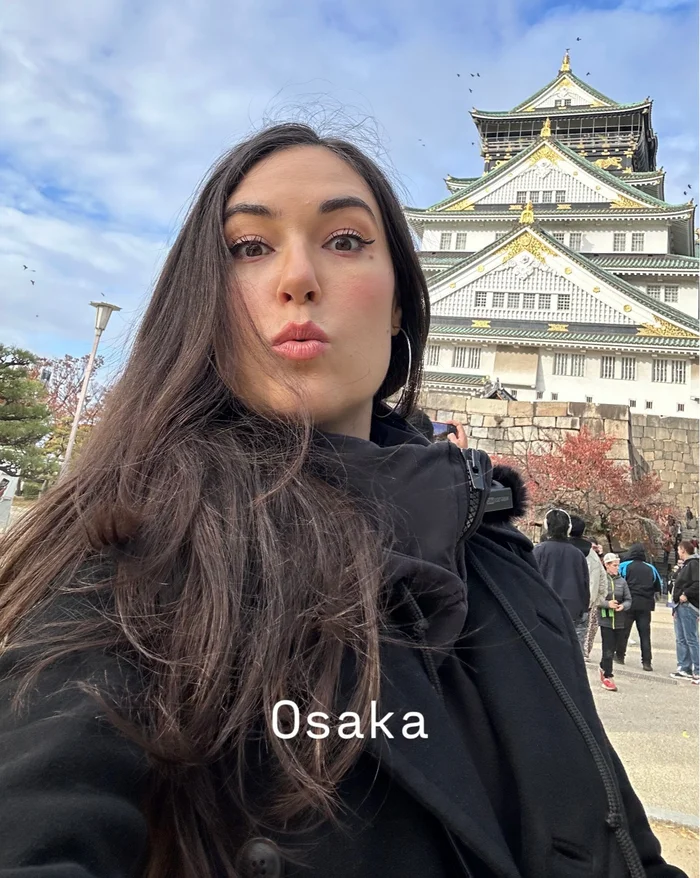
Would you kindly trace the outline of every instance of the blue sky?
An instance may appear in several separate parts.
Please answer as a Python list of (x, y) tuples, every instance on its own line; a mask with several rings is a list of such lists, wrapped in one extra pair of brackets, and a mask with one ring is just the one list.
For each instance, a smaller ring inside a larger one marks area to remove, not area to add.
[[(446, 196), (443, 177), (478, 175), (482, 169), (469, 108), (507, 109), (555, 77), (565, 47), (572, 47), (572, 68), (609, 96), (623, 102), (654, 98), (653, 123), (660, 140), (659, 163), (667, 169), (667, 199), (681, 202), (687, 182), (698, 192), (698, 28), (696, 0), (589, 0), (571, 3), (542, 0), (294, 0), (99, 0), (8, 2), (4, 4), (0, 35), (0, 342), (22, 345), (42, 355), (80, 354), (90, 349), (94, 317), (88, 301), (104, 296), (122, 307), (107, 329), (101, 350), (113, 365), (119, 362), (148, 297), (153, 281), (198, 183), (218, 154), (268, 119), (309, 118), (342, 135), (361, 120), (361, 142), (387, 167), (405, 203), (425, 206)], [(476, 86), (467, 74), (480, 71)]]

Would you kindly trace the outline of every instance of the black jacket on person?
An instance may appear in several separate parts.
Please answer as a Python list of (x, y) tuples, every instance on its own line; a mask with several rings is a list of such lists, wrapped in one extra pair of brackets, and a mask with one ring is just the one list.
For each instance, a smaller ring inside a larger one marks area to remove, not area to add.
[[(683, 878), (684, 873), (665, 863), (642, 808), (600, 724), (569, 612), (535, 568), (530, 542), (506, 521), (486, 520), (475, 535), (462, 539), (470, 506), (464, 455), (451, 443), (429, 445), (394, 417), (374, 426), (373, 442), (328, 437), (341, 451), (351, 490), (382, 498), (393, 506), (396, 540), (386, 559), (386, 583), (393, 597), (391, 622), (410, 642), (381, 644), (382, 685), (378, 715), (394, 712), (388, 726), (395, 737), (367, 736), (365, 752), (337, 790), (344, 806), (339, 827), (329, 823), (292, 839), (307, 864), (299, 867), (285, 855), (284, 878), (654, 878)], [(11, 650), (0, 657), (0, 878), (142, 878), (148, 837), (141, 804), (150, 767), (142, 752), (102, 719), (91, 698), (67, 684), (90, 675), (119, 682), (122, 666), (102, 653), (65, 660), (42, 674), (41, 693), (18, 719), (9, 712), (12, 683), (4, 679), (18, 657)], [(255, 858), (267, 860), (271, 877), (283, 835), (270, 832), (255, 851)], [(423, 713), (427, 738), (409, 739), (400, 733), (406, 711)], [(495, 474), (518, 491), (518, 478), (496, 467)], [(84, 611), (77, 595), (62, 610), (73, 615)]]
[(655, 611), (655, 594), (661, 590), (661, 581), (660, 576), (654, 567), (646, 561), (646, 551), (643, 544), (637, 543), (632, 545), (626, 554), (623, 562), (620, 566), (620, 573), (626, 580), (629, 586), (632, 597), (632, 612), (641, 611)]
[(691, 555), (683, 564), (675, 578), (672, 596), (673, 603), (678, 603), (682, 594), (685, 594), (687, 599), (694, 607), (698, 608), (699, 602), (699, 579), (700, 557), (697, 555)]
[(569, 612), (573, 620), (578, 620), (588, 611), (591, 602), (589, 569), (587, 560), (579, 548), (567, 539), (550, 538), (534, 547), (533, 554), (541, 574), (559, 596)]

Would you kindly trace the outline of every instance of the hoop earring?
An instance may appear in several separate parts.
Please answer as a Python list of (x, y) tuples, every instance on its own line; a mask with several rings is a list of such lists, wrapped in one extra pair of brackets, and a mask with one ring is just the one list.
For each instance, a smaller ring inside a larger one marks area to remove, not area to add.
[(378, 418), (382, 419), (394, 414), (401, 405), (404, 399), (406, 385), (410, 377), (412, 369), (412, 350), (410, 338), (402, 326), (399, 331), (401, 333), (405, 336), (406, 340), (408, 355), (408, 368), (406, 382), (404, 383), (402, 392), (396, 404), (384, 415), (377, 415)]

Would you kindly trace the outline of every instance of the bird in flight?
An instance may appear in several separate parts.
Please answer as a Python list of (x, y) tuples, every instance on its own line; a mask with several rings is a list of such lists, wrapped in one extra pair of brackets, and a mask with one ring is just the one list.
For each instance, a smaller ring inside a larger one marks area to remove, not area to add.
[(577, 41), (581, 41), (581, 37), (577, 37), (576, 40)]
[(479, 79), (480, 77), (480, 73), (478, 72), (477, 71), (476, 75)]
[(473, 93), (473, 90), (470, 88), (469, 87), (469, 92), (472, 93)]
[(461, 77), (461, 74), (459, 73), (455, 74), (458, 76), (456, 77)]
[(692, 187), (691, 184), (687, 184), (687, 187), (689, 190), (693, 188)]
[(31, 282), (30, 283), (33, 285), (35, 285), (35, 281), (33, 279), (29, 281)]
[(588, 72), (587, 71), (586, 76), (590, 76), (591, 74), (592, 73)]
[(36, 272), (35, 271), (34, 269), (28, 269), (28, 266), (24, 265), (23, 264), (23, 269), (26, 270), (28, 270), (32, 272)]

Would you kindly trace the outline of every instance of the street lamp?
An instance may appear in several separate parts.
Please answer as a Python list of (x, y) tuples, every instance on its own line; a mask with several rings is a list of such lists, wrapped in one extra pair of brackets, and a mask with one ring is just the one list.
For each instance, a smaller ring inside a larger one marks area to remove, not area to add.
[(61, 475), (66, 471), (75, 443), (77, 432), (94, 366), (97, 350), (102, 333), (106, 328), (112, 312), (122, 310), (118, 306), (104, 302), (90, 302), (90, 306), (96, 307), (95, 334), (92, 348), (86, 369), (77, 405), (65, 455), (61, 470)]

